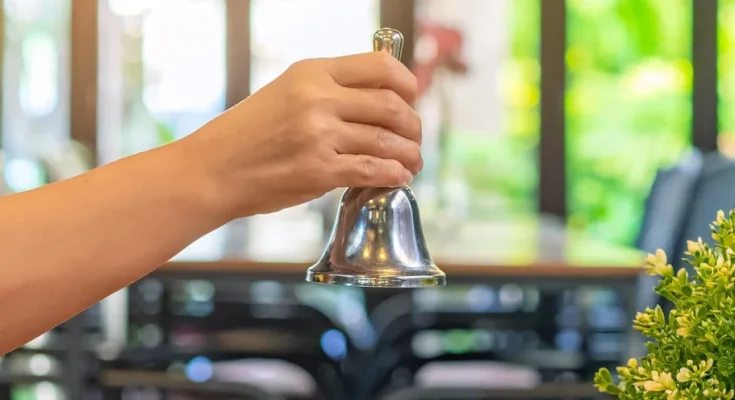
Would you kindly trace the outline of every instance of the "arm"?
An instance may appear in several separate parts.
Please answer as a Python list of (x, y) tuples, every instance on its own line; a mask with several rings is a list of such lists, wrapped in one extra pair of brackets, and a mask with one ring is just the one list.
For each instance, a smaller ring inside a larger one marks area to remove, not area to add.
[(130, 283), (149, 273), (199, 237), (225, 223), (228, 216), (216, 206), (214, 185), (186, 155), (185, 143), (178, 142), (107, 165), (75, 178), (31, 191), (0, 198), (0, 269), (0, 355), (13, 349)]
[(0, 198), (0, 355), (25, 343), (155, 269), (198, 238), (233, 219), (278, 210), (312, 200), (340, 186), (403, 186), (422, 166), (419, 145), (421, 138), (420, 121), (410, 106), (415, 96), (415, 77), (387, 53), (370, 53), (361, 55), (299, 62), (276, 80), (186, 138), (163, 147), (122, 160), (67, 181), (55, 183), (36, 190)]

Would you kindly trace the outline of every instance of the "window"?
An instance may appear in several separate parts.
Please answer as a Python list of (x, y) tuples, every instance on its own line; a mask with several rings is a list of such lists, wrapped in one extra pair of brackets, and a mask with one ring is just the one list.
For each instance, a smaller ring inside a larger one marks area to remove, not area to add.
[(4, 0), (4, 34), (3, 111), (2, 142), (5, 155), (5, 179), (11, 188), (18, 191), (30, 189), (42, 185), (46, 180), (43, 170), (36, 160), (40, 157), (64, 144), (69, 139), (69, 78), (70, 0)]
[(632, 243), (640, 224), (644, 202), (655, 174), (659, 168), (678, 161), (690, 145), (692, 68), (691, 61), (691, 35), (692, 1), (622, 0), (617, 1), (569, 0), (567, 21), (568, 37), (567, 61), (568, 79), (566, 96), (568, 200), (570, 224), (582, 228), (603, 239), (624, 243)]
[(99, 156), (102, 163), (162, 145), (190, 133), (224, 110), (226, 79), (226, 36), (225, 5), (223, 0), (162, 0), (156, 1), (100, 0), (99, 49)]
[(515, 213), (524, 215), (536, 209), (537, 173), (537, 149), (539, 138), (540, 67), (539, 62), (540, 26), (540, 0), (418, 0), (417, 5), (417, 37), (414, 60), (414, 71), (419, 79), (420, 93), (418, 109), (423, 118), (425, 168), (413, 185), (427, 221), (435, 219), (432, 214), (448, 212), (458, 216), (468, 215), (474, 218), (495, 218)]

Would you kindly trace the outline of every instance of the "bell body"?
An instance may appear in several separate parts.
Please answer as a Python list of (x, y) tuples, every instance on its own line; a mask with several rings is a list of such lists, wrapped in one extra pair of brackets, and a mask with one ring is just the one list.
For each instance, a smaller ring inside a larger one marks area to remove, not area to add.
[(433, 263), (426, 245), (416, 200), (408, 187), (394, 188), (348, 188), (342, 197), (337, 217), (326, 248), (319, 261), (308, 270), (306, 280), (315, 283), (368, 287), (403, 288), (444, 286), (446, 282), (445, 274)]

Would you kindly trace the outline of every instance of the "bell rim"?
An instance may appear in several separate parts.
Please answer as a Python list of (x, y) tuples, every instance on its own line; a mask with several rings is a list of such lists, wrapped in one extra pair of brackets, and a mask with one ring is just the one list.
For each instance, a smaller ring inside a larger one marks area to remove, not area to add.
[(399, 275), (391, 275), (378, 277), (369, 275), (354, 275), (342, 274), (331, 272), (321, 272), (308, 270), (306, 276), (306, 282), (327, 285), (349, 286), (367, 288), (423, 288), (442, 287), (446, 286), (446, 275), (442, 272), (430, 275), (417, 275), (413, 276)]

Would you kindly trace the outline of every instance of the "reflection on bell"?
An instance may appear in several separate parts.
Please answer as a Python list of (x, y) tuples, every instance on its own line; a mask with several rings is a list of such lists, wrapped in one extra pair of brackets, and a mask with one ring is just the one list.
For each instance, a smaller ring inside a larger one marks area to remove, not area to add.
[(326, 248), (320, 260), (307, 271), (307, 282), (367, 287), (404, 288), (445, 286), (446, 276), (433, 262), (426, 245), (416, 200), (408, 187), (395, 188), (351, 188), (346, 190), (342, 198), (336, 221)]

